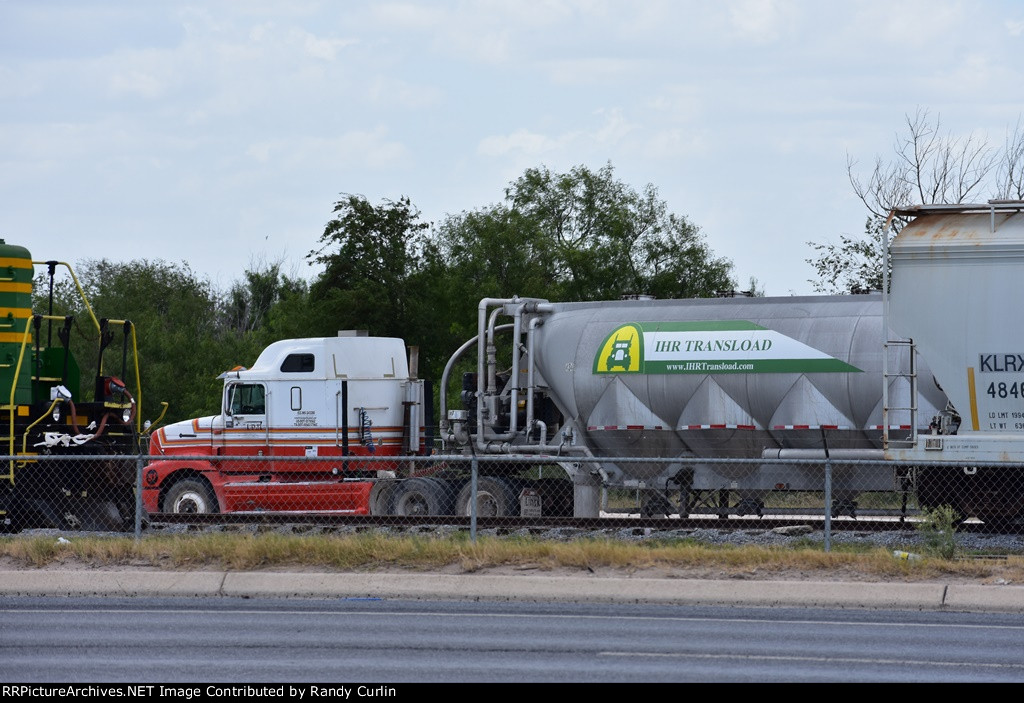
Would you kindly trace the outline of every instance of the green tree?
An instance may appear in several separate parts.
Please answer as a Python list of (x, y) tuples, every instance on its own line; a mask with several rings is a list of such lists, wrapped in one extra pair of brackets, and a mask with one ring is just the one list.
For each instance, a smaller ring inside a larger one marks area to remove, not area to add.
[(428, 223), (421, 222), (419, 212), (405, 196), (397, 201), (385, 200), (375, 207), (364, 196), (345, 194), (334, 206), (334, 217), (328, 222), (320, 239), (321, 247), (309, 253), (310, 264), (324, 264), (324, 270), (311, 287), (310, 300), (321, 322), (313, 322), (320, 335), (333, 335), (339, 328), (365, 329), (378, 336), (408, 337), (409, 331), (419, 327), (414, 315), (419, 311), (410, 281), (420, 268)]
[[(126, 368), (122, 366), (123, 337), (119, 327), (104, 357), (104, 373), (123, 377), (142, 402), (143, 419), (157, 419), (161, 402), (169, 403), (165, 423), (213, 413), (219, 408), (221, 383), (216, 375), (237, 364), (250, 364), (258, 351), (257, 343), (250, 332), (233, 328), (222, 294), (185, 264), (139, 260), (119, 264), (105, 259), (79, 262), (75, 270), (84, 292), (97, 318), (131, 321), (135, 328), (135, 344), (128, 340)], [(73, 315), (72, 350), (82, 369), (82, 389), (75, 397), (91, 397), (98, 356), (98, 334), (90, 316), (70, 279), (62, 276), (54, 291), (54, 312), (60, 315)], [(137, 352), (142, 392), (134, 387), (134, 359)], [(46, 309), (47, 302), (39, 299), (37, 309)], [(46, 283), (36, 289), (45, 297)]]
[[(841, 235), (839, 243), (824, 244), (809, 242), (809, 246), (817, 252), (817, 256), (806, 260), (815, 270), (818, 278), (810, 281), (816, 291), (832, 294), (854, 293), (883, 290), (884, 251), (886, 244), (884, 240), (886, 218), (871, 216), (866, 220), (864, 237)], [(896, 233), (896, 228), (890, 223), (889, 230), (890, 236)]]
[[(300, 294), (287, 304), (301, 306), (310, 325), (304, 334), (331, 335), (339, 328), (366, 329), (375, 335), (400, 337), (420, 347), (423, 373), (437, 379), (451, 351), (476, 332), (476, 305), (482, 297), (541, 297), (553, 300), (602, 300), (638, 293), (664, 297), (706, 296), (736, 287), (731, 277), (731, 263), (713, 255), (696, 226), (683, 217), (670, 212), (651, 184), (640, 192), (618, 180), (610, 164), (595, 171), (581, 165), (562, 175), (543, 168), (530, 169), (507, 187), (502, 203), (446, 217), (433, 233), (408, 198), (372, 204), (363, 196), (344, 194), (334, 207), (334, 217), (326, 224), (318, 249), (309, 253), (310, 263), (325, 266), (304, 300)], [(273, 311), (270, 326), (278, 330), (282, 317)]]
[(640, 192), (616, 178), (611, 163), (596, 171), (580, 165), (561, 175), (544, 168), (529, 169), (506, 190), (506, 205), (534, 225), (544, 244), (538, 248), (552, 259), (554, 288), (550, 293), (562, 300), (612, 299), (631, 294), (646, 294), (661, 298), (709, 296), (720, 290), (734, 288), (730, 262), (714, 257), (696, 226), (683, 216), (671, 213), (653, 185), (648, 184)]
[(243, 274), (243, 278), (234, 282), (223, 296), (223, 322), (233, 334), (250, 340), (256, 355), (264, 346), (281, 339), (309, 336), (310, 315), (307, 310), (309, 303), (309, 284), (300, 278), (287, 276), (280, 271), (283, 264), (279, 261), (271, 264), (261, 263), (252, 264)]
[(640, 192), (618, 180), (610, 164), (596, 171), (580, 165), (566, 173), (555, 173), (544, 167), (530, 169), (508, 186), (500, 203), (445, 218), (439, 225), (432, 243), (425, 250), (421, 287), (430, 290), (438, 323), (431, 346), (451, 351), (476, 332), (476, 305), (482, 297), (535, 297), (558, 301), (617, 299), (625, 295), (646, 294), (661, 298), (713, 295), (717, 291), (734, 288), (730, 262), (713, 256), (696, 226), (683, 217), (670, 212), (651, 184)]
[(646, 294), (664, 298), (705, 296), (736, 287), (731, 277), (731, 262), (714, 257), (696, 226), (683, 217), (670, 212), (652, 184), (639, 191), (616, 179), (611, 164), (595, 171), (581, 165), (561, 175), (543, 167), (529, 169), (506, 189), (504, 202), (484, 209), (448, 218), (439, 229), (439, 247), (460, 278), (482, 285), (484, 295), (522, 295), (563, 300), (590, 300), (613, 299), (632, 294)]

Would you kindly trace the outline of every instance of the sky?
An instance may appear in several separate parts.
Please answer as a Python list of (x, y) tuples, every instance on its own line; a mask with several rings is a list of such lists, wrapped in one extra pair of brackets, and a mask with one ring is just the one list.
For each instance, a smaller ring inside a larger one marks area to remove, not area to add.
[(229, 287), (246, 269), (280, 261), (289, 275), (314, 276), (308, 261), (340, 195), (353, 192), (375, 203), (407, 196), (428, 223), (500, 202), (507, 185), (532, 166), (563, 172), (581, 164), (595, 170), (611, 162), (617, 177), (638, 190), (651, 183), (671, 210), (698, 225), (714, 253), (732, 260), (740, 289), (754, 276), (768, 295), (812, 294), (809, 242), (830, 242), (863, 232), (867, 212), (850, 187), (846, 163), (865, 173), (878, 155), (888, 158), (908, 116), (927, 109), (953, 137), (981, 137), (1000, 147), (1024, 111), (1024, 2), (905, 0), (829, 2), (796, 0), (505, 0), (405, 2), (46, 0), (0, 0), (0, 238), (28, 248), (35, 259), (185, 262), (217, 287)]

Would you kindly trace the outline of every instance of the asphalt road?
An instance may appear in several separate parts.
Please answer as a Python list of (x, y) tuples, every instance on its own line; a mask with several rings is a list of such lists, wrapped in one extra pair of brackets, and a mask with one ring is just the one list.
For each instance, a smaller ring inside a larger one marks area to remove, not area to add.
[(749, 608), (609, 603), (593, 604), (390, 600), (243, 598), (218, 596), (193, 598), (104, 598), (0, 597), (0, 678), (5, 682), (85, 683), (89, 682), (170, 683), (203, 689), (208, 683), (321, 683), (328, 686), (412, 682), (616, 682), (647, 683), (690, 681), (759, 682), (1023, 682), (1024, 674), (1024, 614), (812, 608)]

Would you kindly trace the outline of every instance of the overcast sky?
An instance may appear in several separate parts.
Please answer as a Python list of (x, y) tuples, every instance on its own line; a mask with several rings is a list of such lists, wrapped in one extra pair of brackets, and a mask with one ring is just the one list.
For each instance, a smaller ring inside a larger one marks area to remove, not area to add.
[(184, 260), (218, 286), (227, 286), (252, 264), (282, 260), (290, 273), (313, 275), (306, 262), (340, 193), (360, 193), (374, 202), (408, 196), (428, 222), (500, 201), (507, 183), (535, 165), (562, 172), (580, 164), (596, 169), (611, 161), (619, 178), (638, 189), (651, 182), (672, 210), (698, 224), (716, 254), (732, 259), (741, 288), (755, 275), (770, 296), (811, 293), (808, 241), (835, 241), (841, 233), (862, 233), (866, 214), (846, 179), (847, 154), (865, 164), (889, 152), (908, 114), (927, 108), (955, 135), (977, 134), (1000, 146), (1024, 108), (1024, 2), (734, 0), (724, 1), (519, 0), (406, 2), (0, 0), (0, 238), (28, 247), (35, 259)]

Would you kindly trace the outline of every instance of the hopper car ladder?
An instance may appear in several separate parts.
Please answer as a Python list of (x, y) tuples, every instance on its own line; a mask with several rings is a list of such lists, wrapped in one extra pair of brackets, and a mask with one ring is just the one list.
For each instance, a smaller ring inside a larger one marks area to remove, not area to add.
[[(883, 448), (915, 446), (918, 432), (918, 398), (916, 348), (912, 340), (889, 340), (884, 343), (883, 366), (883, 401), (882, 414)], [(889, 393), (890, 379), (906, 378), (909, 383), (909, 406), (890, 406), (891, 399)], [(891, 372), (889, 368), (890, 348), (909, 348), (909, 367), (906, 371), (898, 369)], [(901, 410), (909, 414), (910, 436), (896, 439), (891, 436), (892, 430), (902, 431), (901, 425), (893, 425), (891, 420)]]

